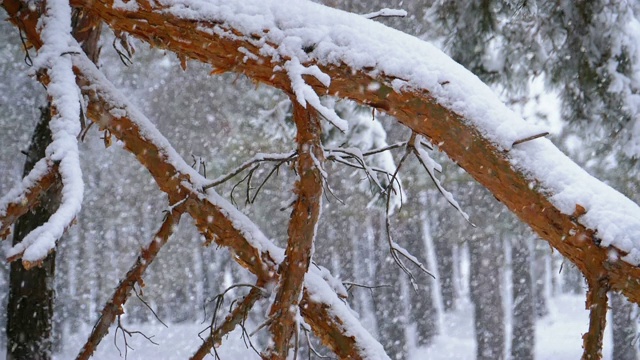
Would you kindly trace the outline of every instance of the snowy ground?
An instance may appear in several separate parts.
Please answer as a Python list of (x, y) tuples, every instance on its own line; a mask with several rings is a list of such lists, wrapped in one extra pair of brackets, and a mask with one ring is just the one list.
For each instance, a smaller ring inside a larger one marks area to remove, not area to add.
[[(536, 359), (541, 360), (551, 359), (558, 360), (580, 359), (581, 353), (581, 334), (586, 331), (588, 323), (588, 314), (584, 309), (584, 296), (564, 295), (552, 299), (550, 306), (550, 315), (537, 321), (536, 342)], [(140, 330), (151, 336), (160, 345), (153, 345), (139, 336), (135, 336), (128, 341), (134, 350), (129, 349), (127, 358), (131, 360), (164, 359), (168, 360), (189, 358), (200, 343), (197, 333), (205, 326), (200, 324), (173, 324), (168, 329), (158, 325), (130, 326), (130, 330)], [(426, 348), (419, 348), (413, 351), (410, 360), (430, 359), (435, 360), (474, 360), (474, 346), (471, 309), (469, 303), (464, 303), (460, 310), (446, 315), (444, 319), (443, 335), (438, 336), (433, 346)], [(218, 351), (221, 359), (260, 359), (255, 353), (246, 349), (239, 332), (234, 332)], [(95, 353), (94, 359), (105, 360), (117, 360), (125, 358), (114, 345), (113, 329)], [(90, 328), (81, 330), (82, 335), (70, 337), (62, 352), (55, 357), (59, 360), (73, 358), (82, 345)], [(611, 341), (610, 331), (606, 331), (605, 340), (604, 359), (611, 359), (610, 347)], [(119, 346), (123, 349), (121, 332), (117, 338)]]

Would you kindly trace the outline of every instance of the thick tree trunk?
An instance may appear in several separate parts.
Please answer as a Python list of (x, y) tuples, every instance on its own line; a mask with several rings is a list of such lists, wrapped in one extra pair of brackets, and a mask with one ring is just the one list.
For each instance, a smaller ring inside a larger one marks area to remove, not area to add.
[[(7, 322), (7, 360), (40, 360), (51, 359), (52, 345), (52, 326), (54, 295), (53, 281), (55, 265), (55, 252), (49, 254), (40, 267), (29, 270), (25, 269), (20, 261), (11, 262), (9, 296), (7, 308), (8, 317)], [(15, 226), (13, 245), (19, 243), (30, 232), (47, 221), (59, 205), (61, 196), (59, 178), (55, 184), (40, 196), (38, 205), (18, 219)], [(31, 140), (24, 169), (24, 175), (28, 174), (38, 160), (44, 157), (46, 148), (51, 141), (51, 133), (48, 126), (51, 116), (48, 106), (41, 111), (41, 117), (36, 127)]]
[(532, 239), (527, 239), (524, 241), (512, 241), (512, 282), (513, 290), (512, 325), (511, 355), (512, 359), (523, 360), (534, 360), (535, 336), (535, 327), (534, 304), (532, 270), (531, 272), (532, 260)]
[(613, 354), (612, 358), (616, 360), (637, 360), (638, 358), (636, 335), (638, 331), (634, 312), (635, 306), (627, 301), (624, 296), (618, 293), (610, 293), (611, 306), (613, 326)]

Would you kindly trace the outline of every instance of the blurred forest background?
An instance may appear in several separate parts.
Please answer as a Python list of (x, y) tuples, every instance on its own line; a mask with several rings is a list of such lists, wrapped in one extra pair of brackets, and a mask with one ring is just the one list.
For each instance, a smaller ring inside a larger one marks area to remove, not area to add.
[[(473, 226), (448, 204), (415, 159), (408, 159), (399, 175), (404, 188), (403, 205), (392, 214), (392, 232), (396, 240), (425, 263), (436, 279), (414, 269), (417, 291), (390, 257), (384, 231), (384, 202), (376, 198), (363, 172), (334, 163), (328, 164), (332, 192), (324, 201), (314, 261), (328, 268), (350, 288), (350, 305), (390, 353), (404, 357), (410, 345), (427, 346), (442, 329), (444, 316), (465, 304), (473, 304), (478, 359), (533, 359), (535, 320), (548, 314), (549, 299), (567, 293), (585, 293), (581, 274), (535, 235), (458, 167), (436, 151), (432, 154), (444, 166), (440, 179), (468, 214)], [(376, 20), (434, 43), (493, 87), (506, 103), (529, 121), (546, 125), (553, 141), (582, 166), (635, 201), (640, 200), (635, 121), (640, 121), (640, 5), (634, 1), (495, 1), (376, 0), (354, 1), (324, 0), (324, 4), (363, 14), (386, 8), (405, 9), (407, 18), (384, 18)], [(125, 67), (113, 45), (113, 34), (104, 32), (100, 68), (150, 118), (185, 159), (192, 159), (211, 179), (223, 174), (257, 153), (281, 153), (293, 150), (295, 130), (289, 118), (290, 104), (282, 93), (234, 74), (210, 75), (210, 67), (191, 61), (184, 72), (175, 56), (133, 40), (137, 52)], [(55, 333), (57, 348), (84, 324), (95, 322), (105, 301), (158, 225), (166, 201), (147, 172), (117, 143), (105, 149), (105, 135), (92, 128), (81, 146), (86, 195), (81, 215), (57, 248)], [(202, 249), (203, 241), (195, 227), (185, 221), (145, 276), (144, 298), (166, 323), (201, 323), (206, 302), (234, 283), (251, 283), (250, 276), (232, 260), (227, 250)], [(0, 194), (6, 193), (21, 177), (27, 147), (45, 101), (45, 92), (35, 79), (30, 79), (18, 30), (3, 20), (0, 24)], [(288, 210), (293, 174), (289, 166), (281, 166), (257, 193), (256, 187), (271, 174), (272, 166), (267, 163), (256, 170), (250, 191), (240, 175), (216, 190), (230, 198), (281, 246), (286, 243)], [(326, 143), (371, 148), (407, 140), (411, 132), (399, 130), (393, 118), (344, 102), (334, 105), (353, 127), (347, 135), (326, 131)], [(637, 309), (621, 297), (613, 295), (614, 359), (637, 359)], [(154, 315), (135, 297), (126, 305), (127, 324), (156, 323)], [(5, 291), (0, 291), (0, 342), (4, 343)], [(0, 267), (0, 289), (8, 287), (8, 266)], [(403, 149), (392, 151), (396, 164)]]

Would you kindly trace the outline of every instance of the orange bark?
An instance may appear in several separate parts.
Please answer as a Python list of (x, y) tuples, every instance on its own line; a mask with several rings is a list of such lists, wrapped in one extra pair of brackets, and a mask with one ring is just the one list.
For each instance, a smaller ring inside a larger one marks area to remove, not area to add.
[[(245, 236), (244, 230), (240, 228), (229, 219), (225, 211), (207, 200), (191, 183), (188, 175), (180, 172), (167, 159), (161, 148), (143, 135), (140, 128), (128, 116), (125, 109), (121, 109), (125, 116), (114, 116), (111, 111), (121, 105), (109, 103), (113, 98), (107, 89), (97, 89), (88, 77), (76, 68), (76, 74), (84, 96), (89, 99), (86, 116), (102, 127), (109, 130), (112, 135), (124, 143), (124, 148), (134, 154), (142, 165), (146, 167), (156, 181), (160, 189), (167, 193), (170, 203), (174, 203), (189, 198), (185, 203), (186, 211), (191, 215), (200, 231), (207, 239), (232, 250), (236, 261), (256, 275), (261, 283), (270, 283), (278, 280), (277, 265), (266, 250), (257, 249)], [(361, 359), (363, 346), (353, 335), (346, 334), (343, 325), (343, 320), (330, 311), (332, 306), (311, 298), (308, 292), (304, 291), (301, 306), (301, 312), (316, 334), (326, 346), (336, 353), (340, 358)], [(18, 0), (4, 0), (2, 5), (9, 14), (11, 21), (22, 29), (29, 37), (29, 42), (37, 47), (41, 45), (36, 27), (37, 21), (37, 13), (31, 11)]]
[(297, 197), (292, 210), (288, 231), (289, 237), (284, 261), (280, 265), (279, 269), (280, 279), (276, 296), (270, 311), (270, 327), (273, 343), (266, 352), (264, 357), (270, 359), (283, 359), (287, 357), (292, 336), (299, 330), (296, 317), (303, 288), (304, 279), (309, 267), (312, 255), (317, 223), (319, 218), (321, 201), (323, 190), (323, 170), (319, 168), (324, 162), (324, 157), (321, 140), (322, 131), (318, 114), (312, 109), (305, 109), (292, 98), (293, 108), (293, 119), (297, 128), (298, 159), (296, 163), (296, 169), (299, 178), (296, 182), (294, 191)]
[(57, 164), (52, 164), (49, 168), (47, 172), (39, 179), (35, 183), (31, 188), (25, 190), (24, 194), (21, 198), (9, 203), (4, 214), (0, 216), (0, 239), (4, 239), (10, 234), (11, 228), (14, 222), (37, 204), (39, 196), (46, 191), (57, 182), (58, 175), (57, 170)]
[(602, 349), (608, 306), (608, 285), (606, 279), (588, 280), (589, 289), (587, 294), (586, 307), (590, 312), (589, 321), (589, 331), (583, 335), (583, 353), (582, 360), (600, 360), (602, 357)]
[[(428, 137), (520, 218), (579, 268), (591, 283), (607, 278), (606, 287), (621, 292), (632, 302), (640, 303), (640, 268), (608, 256), (608, 249), (598, 246), (599, 240), (595, 234), (576, 221), (584, 209), (572, 215), (563, 214), (548, 201), (549, 195), (529, 186), (530, 180), (512, 165), (508, 155), (485, 138), (461, 116), (437, 103), (427, 91), (395, 92), (390, 85), (394, 79), (383, 74), (372, 75), (371, 69), (358, 69), (343, 65), (308, 64), (317, 66), (333, 80), (327, 89), (311, 76), (304, 79), (320, 94), (330, 94), (367, 104), (386, 112), (417, 133)], [(112, 0), (73, 0), (72, 4), (106, 21), (113, 29), (130, 33), (153, 45), (166, 48), (176, 53), (181, 58), (190, 58), (211, 64), (215, 69), (242, 73), (251, 78), (291, 93), (290, 78), (283, 72), (272, 72), (275, 65), (283, 65), (263, 56), (247, 38), (260, 39), (263, 34), (246, 34), (225, 24), (186, 20), (159, 11), (155, 4), (144, 0), (138, 1), (138, 8), (135, 12), (112, 8)], [(263, 281), (276, 281), (275, 263), (268, 254), (253, 247), (220, 208), (203, 198), (190, 186), (188, 176), (181, 173), (165, 160), (161, 151), (156, 145), (146, 141), (135, 124), (126, 117), (114, 117), (109, 114), (106, 100), (94, 92), (90, 98), (89, 116), (111, 131), (150, 171), (163, 191), (167, 192), (171, 201), (175, 202), (190, 196), (186, 209), (194, 219), (201, 232), (219, 244), (233, 249), (237, 261), (253, 272)], [(302, 313), (322, 340), (341, 357), (358, 357), (357, 340), (343, 333), (340, 320), (327, 311), (327, 305), (313, 301), (305, 291), (300, 305)], [(37, 13), (31, 12), (18, 0), (3, 0), (2, 5), (10, 15), (12, 22), (22, 28), (31, 43), (37, 46), (40, 42), (36, 29)], [(216, 26), (238, 37), (219, 37), (207, 30)], [(377, 90), (363, 92), (373, 81), (381, 85)], [(246, 57), (246, 51), (253, 53), (252, 57)]]

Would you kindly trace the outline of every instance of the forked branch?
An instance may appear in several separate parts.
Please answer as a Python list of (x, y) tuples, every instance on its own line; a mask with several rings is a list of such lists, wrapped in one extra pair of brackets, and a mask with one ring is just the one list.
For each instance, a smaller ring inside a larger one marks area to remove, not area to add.
[(299, 178), (296, 182), (294, 191), (297, 198), (294, 204), (288, 229), (288, 242), (284, 260), (279, 267), (280, 278), (276, 295), (270, 311), (271, 322), (269, 327), (272, 337), (272, 343), (266, 351), (264, 357), (270, 359), (285, 359), (291, 346), (291, 337), (298, 337), (299, 327), (297, 323), (299, 302), (301, 298), (305, 276), (311, 262), (317, 224), (319, 218), (325, 174), (323, 169), (324, 157), (321, 140), (322, 131), (318, 114), (311, 108), (306, 109), (293, 100), (293, 117), (297, 130), (298, 157), (296, 168)]

